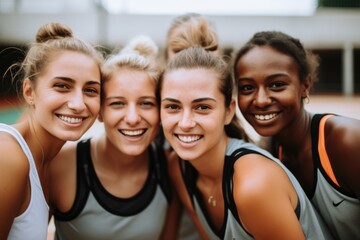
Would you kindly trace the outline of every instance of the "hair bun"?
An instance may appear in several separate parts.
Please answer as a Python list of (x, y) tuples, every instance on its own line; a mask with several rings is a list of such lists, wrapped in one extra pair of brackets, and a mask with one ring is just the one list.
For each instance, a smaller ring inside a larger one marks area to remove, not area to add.
[(69, 37), (73, 37), (73, 33), (71, 29), (67, 26), (60, 23), (48, 23), (39, 28), (39, 29), (36, 35), (36, 42), (38, 43), (42, 43), (51, 40), (64, 38)]
[(144, 35), (139, 35), (141, 36), (136, 37), (129, 42), (121, 51), (121, 53), (127, 53), (136, 52), (140, 55), (145, 57), (146, 58), (156, 58), (159, 50), (157, 46), (153, 40), (149, 37)]

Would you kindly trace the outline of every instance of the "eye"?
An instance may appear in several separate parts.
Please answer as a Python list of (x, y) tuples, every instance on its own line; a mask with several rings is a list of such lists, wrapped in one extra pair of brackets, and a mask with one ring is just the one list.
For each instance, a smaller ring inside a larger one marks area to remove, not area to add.
[(198, 111), (202, 112), (206, 112), (212, 109), (211, 108), (210, 106), (205, 104), (203, 104), (196, 106), (195, 110), (196, 109)]
[(99, 95), (99, 90), (95, 88), (86, 88), (85, 90), (84, 88), (84, 92), (91, 95)]
[(255, 89), (256, 88), (252, 85), (248, 85), (250, 84), (246, 85), (239, 85), (238, 92), (241, 94), (248, 95), (246, 94), (251, 94)]
[(112, 101), (111, 103), (110, 101), (108, 105), (110, 106), (117, 107), (122, 107), (126, 104), (124, 102), (120, 101)]
[(272, 90), (276, 91), (280, 91), (284, 89), (287, 85), (287, 83), (279, 81), (275, 82), (271, 82), (273, 83), (269, 84), (269, 88)]
[(55, 85), (54, 83), (54, 88), (61, 90), (66, 90), (70, 89), (70, 86), (66, 84), (60, 83), (56, 83)]
[(142, 101), (141, 103), (140, 101), (140, 106), (144, 108), (151, 108), (157, 105), (155, 104), (157, 103), (150, 101)]
[(174, 104), (166, 104), (162, 106), (164, 107), (163, 108), (171, 112), (174, 111), (176, 111), (180, 109), (180, 107), (178, 105)]

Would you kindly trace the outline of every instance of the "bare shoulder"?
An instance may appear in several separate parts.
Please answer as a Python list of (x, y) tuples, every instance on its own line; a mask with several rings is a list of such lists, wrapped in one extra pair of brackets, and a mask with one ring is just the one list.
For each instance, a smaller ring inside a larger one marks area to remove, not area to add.
[(327, 121), (326, 126), (326, 141), (327, 141), (335, 145), (333, 146), (341, 145), (343, 149), (343, 147), (354, 147), (358, 148), (360, 141), (360, 120), (355, 119), (341, 116), (334, 116)]
[(339, 116), (335, 116), (327, 120), (325, 128), (325, 144), (327, 153), (331, 163), (332, 168), (339, 184), (351, 193), (356, 195), (360, 200), (360, 176), (357, 172), (360, 167), (360, 120)]
[(18, 142), (9, 134), (1, 132), (0, 135), (0, 150), (1, 154), (0, 161), (0, 169), (3, 171), (9, 171), (13, 170), (14, 171), (19, 173), (17, 174), (24, 173), (28, 176), (29, 168), (29, 162), (26, 156)]
[(265, 196), (267, 195), (272, 196), (274, 193), (279, 194), (291, 194), (293, 191), (292, 185), (287, 175), (280, 165), (260, 154), (248, 154), (239, 158), (234, 165), (234, 174), (233, 178), (234, 184), (234, 195), (235, 201), (239, 200), (242, 203), (238, 205), (246, 208), (246, 206), (252, 206), (256, 207), (256, 201), (268, 201)]

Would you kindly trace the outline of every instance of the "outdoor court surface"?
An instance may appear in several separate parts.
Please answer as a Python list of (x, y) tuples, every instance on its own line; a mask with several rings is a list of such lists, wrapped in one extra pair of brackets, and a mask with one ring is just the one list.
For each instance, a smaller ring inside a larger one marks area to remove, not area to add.
[[(315, 95), (310, 97), (310, 102), (304, 107), (311, 112), (316, 113), (334, 113), (358, 119), (360, 120), (360, 96), (350, 97), (344, 97), (337, 95)], [(17, 120), (21, 115), (22, 109), (14, 101), (4, 100), (0, 100), (0, 122), (3, 123), (11, 124), (17, 121)], [(83, 138), (89, 137), (99, 133), (103, 131), (101, 123), (96, 122), (88, 131)], [(49, 227), (48, 240), (52, 240), (54, 235), (54, 226), (51, 220)], [(245, 125), (246, 128), (250, 126)], [(250, 130), (250, 135), (252, 135), (251, 132)], [(256, 135), (255, 133), (252, 134)]]

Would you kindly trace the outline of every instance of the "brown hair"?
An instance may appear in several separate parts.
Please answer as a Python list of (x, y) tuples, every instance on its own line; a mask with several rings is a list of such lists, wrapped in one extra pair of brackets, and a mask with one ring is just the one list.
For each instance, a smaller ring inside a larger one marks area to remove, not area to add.
[(184, 49), (192, 47), (201, 47), (208, 51), (216, 51), (219, 47), (219, 43), (218, 36), (213, 26), (209, 22), (206, 18), (199, 14), (193, 13), (181, 15), (174, 19), (169, 29), (167, 34), (166, 59), (168, 59), (168, 49), (171, 48), (176, 53)]
[[(166, 68), (163, 76), (159, 84), (160, 84), (159, 88), (161, 92), (162, 84), (167, 73), (180, 68), (185, 69), (193, 69), (200, 68), (212, 70), (218, 75), (219, 84), (219, 88), (220, 92), (224, 95), (225, 99), (225, 107), (229, 107), (231, 103), (233, 95), (234, 83), (229, 65), (220, 57), (212, 54), (200, 47), (191, 47), (180, 52), (171, 60), (169, 62)], [(247, 140), (248, 141), (249, 139), (244, 130), (241, 126), (239, 120), (235, 113), (232, 121), (224, 127), (227, 135), (229, 137)]]
[(305, 82), (306, 79), (309, 79), (311, 84), (317, 80), (317, 76), (319, 64), (319, 58), (310, 51), (305, 49), (299, 39), (294, 38), (284, 33), (276, 31), (263, 31), (255, 34), (243, 47), (239, 49), (235, 56), (234, 61), (234, 69), (235, 79), (238, 75), (237, 64), (241, 58), (243, 56), (249, 51), (253, 48), (257, 46), (269, 46), (278, 51), (287, 55), (291, 57), (298, 66), (299, 78), (301, 83)]

